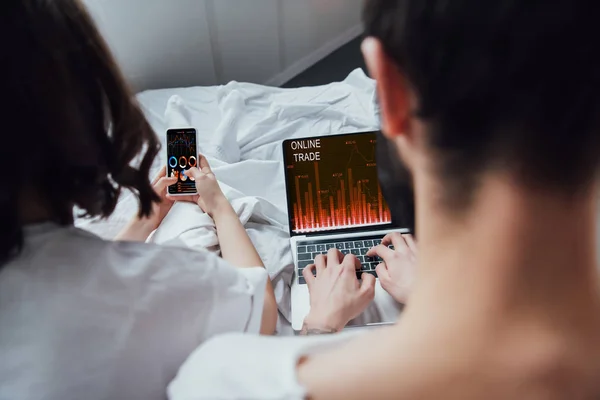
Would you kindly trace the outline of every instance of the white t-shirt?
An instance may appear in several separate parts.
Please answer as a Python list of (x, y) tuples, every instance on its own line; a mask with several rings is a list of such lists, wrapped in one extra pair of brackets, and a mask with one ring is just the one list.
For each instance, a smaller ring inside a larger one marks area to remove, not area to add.
[(169, 400), (300, 400), (306, 398), (306, 391), (297, 381), (297, 364), (302, 357), (342, 344), (363, 331), (356, 330), (337, 334), (306, 337), (273, 337), (230, 333), (217, 337), (208, 341), (191, 354), (182, 366), (173, 382), (168, 387)]
[(24, 251), (15, 259), (0, 268), (0, 399), (162, 399), (166, 397), (166, 388), (187, 356), (202, 342), (217, 334), (227, 332), (258, 332), (260, 327), (267, 273), (263, 268), (236, 269), (211, 253), (139, 243), (110, 242), (73, 227), (61, 228), (51, 223), (26, 228)]

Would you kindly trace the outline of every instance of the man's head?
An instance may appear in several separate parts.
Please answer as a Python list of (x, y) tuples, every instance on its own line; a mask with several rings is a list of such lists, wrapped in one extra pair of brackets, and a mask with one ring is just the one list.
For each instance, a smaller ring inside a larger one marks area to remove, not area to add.
[(139, 195), (141, 213), (146, 215), (151, 212), (152, 201), (159, 200), (148, 180), (149, 169), (159, 149), (158, 141), (132, 96), (108, 49), (87, 12), (78, 0), (3, 0), (0, 5), (0, 93), (5, 100), (0, 115), (3, 122), (0, 149), (0, 168), (3, 172), (3, 185), (0, 196), (0, 263), (16, 253), (23, 241), (22, 225), (35, 220), (52, 220), (62, 224), (72, 223), (74, 204), (91, 216), (108, 216), (114, 210), (121, 188), (129, 188)]
[(489, 173), (500, 172), (513, 179), (515, 184), (537, 189), (566, 193), (589, 189), (596, 176), (600, 155), (600, 2), (579, 0), (539, 0), (525, 1), (503, 0), (367, 0), (364, 15), (367, 37), (363, 49), (371, 74), (378, 82), (383, 126), (386, 136), (398, 146), (403, 159), (415, 177), (422, 171), (444, 182), (442, 194), (445, 203), (456, 209), (468, 204), (477, 187)]

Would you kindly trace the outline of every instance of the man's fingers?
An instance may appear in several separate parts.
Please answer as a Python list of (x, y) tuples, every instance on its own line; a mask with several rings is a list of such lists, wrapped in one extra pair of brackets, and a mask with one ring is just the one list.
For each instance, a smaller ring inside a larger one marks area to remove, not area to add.
[(155, 177), (153, 178), (152, 183), (153, 186), (156, 185), (161, 178), (166, 176), (166, 166), (163, 166), (159, 171)]
[(377, 265), (376, 270), (375, 270), (379, 278), (384, 281), (389, 280), (390, 278), (389, 272), (385, 263), (379, 263), (381, 264)]
[(342, 263), (344, 255), (336, 248), (332, 248), (328, 250), (327, 255), (327, 267), (330, 267), (340, 265), (340, 263)]
[(311, 264), (309, 265), (303, 269), (302, 274), (306, 282), (309, 287), (310, 288), (315, 279), (315, 277), (313, 274), (313, 270), (317, 269), (315, 264)]
[(324, 272), (326, 268), (326, 256), (320, 254), (315, 257), (315, 262), (317, 274), (318, 275)]
[(407, 244), (402, 234), (398, 232), (394, 232), (385, 236), (383, 240), (382, 239), (382, 244), (388, 246), (391, 244), (394, 246), (394, 250), (399, 252), (403, 254), (407, 253), (409, 249)]
[(367, 273), (363, 273), (361, 277), (360, 293), (362, 297), (367, 298), (371, 300), (374, 299), (376, 278), (372, 275)]
[(403, 236), (410, 250), (415, 254), (417, 253), (417, 245), (412, 234), (407, 234), (403, 235)]
[(394, 250), (389, 249), (387, 246), (382, 244), (375, 247), (371, 249), (367, 252), (367, 256), (372, 257), (373, 257), (377, 256), (382, 258), (385, 260), (391, 258), (394, 254)]
[(344, 256), (342, 263), (350, 267), (351, 265), (353, 268), (353, 270), (360, 270), (361, 268), (361, 264), (357, 257), (353, 254), (349, 254)]
[(388, 246), (392, 244), (391, 235), (393, 234), (386, 234), (382, 240), (382, 244), (386, 246)]

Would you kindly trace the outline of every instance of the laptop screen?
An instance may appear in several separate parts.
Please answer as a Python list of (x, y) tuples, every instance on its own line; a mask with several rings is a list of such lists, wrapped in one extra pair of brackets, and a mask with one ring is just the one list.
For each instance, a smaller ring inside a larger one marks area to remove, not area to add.
[(391, 213), (383, 197), (379, 184), (375, 157), (377, 139), (375, 132), (351, 134), (288, 140), (283, 143), (288, 207), (292, 234), (302, 234), (391, 224)]

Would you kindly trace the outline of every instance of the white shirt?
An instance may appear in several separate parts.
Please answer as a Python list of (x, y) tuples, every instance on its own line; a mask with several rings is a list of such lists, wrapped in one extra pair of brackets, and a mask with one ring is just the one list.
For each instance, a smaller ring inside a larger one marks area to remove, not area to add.
[(353, 332), (344, 332), (337, 334), (306, 337), (273, 337), (237, 334), (233, 333), (220, 336), (210, 340), (198, 348), (185, 362), (168, 388), (169, 400), (300, 400), (306, 398), (306, 391), (297, 381), (297, 364), (302, 357), (340, 345), (361, 332), (357, 330)]
[(221, 259), (209, 253), (140, 243), (110, 242), (73, 227), (61, 228), (50, 223), (27, 228), (23, 252), (15, 259), (0, 268), (0, 399), (161, 399), (166, 397), (166, 388), (187, 356), (201, 343), (214, 335), (225, 332), (259, 332), (267, 274), (263, 268), (238, 269), (230, 266)]

